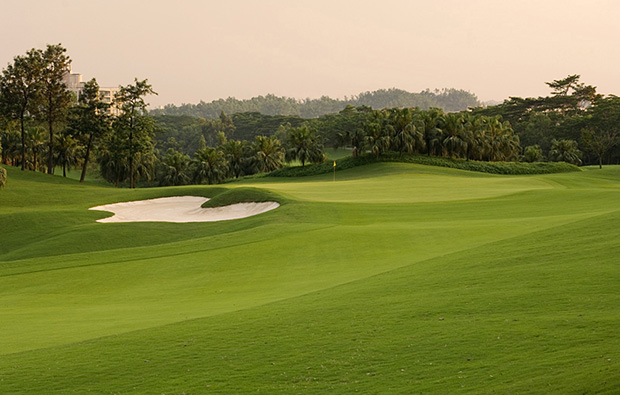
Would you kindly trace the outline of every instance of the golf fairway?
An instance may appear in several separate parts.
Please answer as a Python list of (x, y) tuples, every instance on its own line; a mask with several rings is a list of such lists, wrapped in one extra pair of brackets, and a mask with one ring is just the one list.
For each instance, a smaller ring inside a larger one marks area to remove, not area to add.
[[(408, 164), (383, 163), (337, 172), (335, 183), (330, 175), (291, 179), (259, 178), (216, 187), (196, 186), (126, 190), (90, 185), (10, 168), (8, 186), (0, 195), (0, 393), (282, 393), (615, 393), (620, 387), (620, 166), (554, 175), (500, 176)], [(264, 189), (283, 197), (280, 208), (253, 217), (213, 223), (96, 223), (110, 213), (88, 211), (89, 207), (126, 201), (188, 195), (208, 197), (239, 186)]]

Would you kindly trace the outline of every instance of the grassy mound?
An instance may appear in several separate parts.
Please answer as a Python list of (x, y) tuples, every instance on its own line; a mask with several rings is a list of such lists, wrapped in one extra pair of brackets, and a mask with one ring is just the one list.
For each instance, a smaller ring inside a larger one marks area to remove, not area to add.
[(228, 189), (223, 190), (212, 197), (201, 206), (204, 208), (225, 206), (238, 203), (255, 202), (265, 202), (272, 201), (284, 204), (288, 201), (281, 196), (274, 192), (262, 189), (247, 187), (238, 187), (240, 188)]
[[(579, 167), (563, 162), (539, 162), (535, 163), (515, 162), (495, 162), (467, 161), (463, 159), (455, 159), (418, 155), (401, 155), (389, 153), (377, 158), (370, 155), (365, 155), (355, 158), (349, 156), (337, 160), (336, 171), (345, 170), (358, 166), (381, 162), (399, 162), (443, 167), (494, 174), (514, 175), (537, 174), (548, 174), (580, 171)], [(266, 175), (272, 177), (300, 177), (317, 175), (333, 172), (333, 160), (320, 164), (313, 164), (303, 167), (299, 166), (280, 169)]]

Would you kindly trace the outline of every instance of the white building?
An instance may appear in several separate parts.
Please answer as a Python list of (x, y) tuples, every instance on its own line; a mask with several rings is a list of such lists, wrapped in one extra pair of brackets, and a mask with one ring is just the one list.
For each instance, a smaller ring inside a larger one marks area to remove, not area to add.
[[(82, 80), (82, 75), (77, 73), (72, 73), (70, 69), (68, 73), (64, 75), (63, 80), (69, 90), (75, 93), (76, 97), (78, 100), (85, 84)], [(99, 90), (100, 99), (104, 102), (113, 104), (110, 108), (111, 114), (115, 115), (119, 115), (119, 110), (113, 105), (114, 97), (115, 93), (119, 91), (119, 87), (100, 87)]]

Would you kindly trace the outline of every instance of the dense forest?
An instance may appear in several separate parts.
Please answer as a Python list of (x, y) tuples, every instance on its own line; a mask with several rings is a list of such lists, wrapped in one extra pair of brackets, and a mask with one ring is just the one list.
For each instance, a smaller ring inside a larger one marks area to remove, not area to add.
[[(605, 97), (596, 93), (596, 88), (579, 82), (579, 75), (573, 75), (561, 80), (545, 83), (552, 89), (551, 96), (535, 98), (524, 98), (513, 97), (496, 106), (470, 108), (459, 112), (448, 112), (435, 108), (429, 110), (402, 106), (375, 110), (369, 106), (348, 105), (338, 112), (314, 118), (305, 118), (294, 115), (270, 115), (253, 112), (234, 113), (229, 117), (223, 110), (216, 119), (195, 118), (190, 116), (158, 115), (153, 116), (159, 126), (156, 138), (163, 153), (172, 148), (190, 156), (203, 144), (214, 147), (224, 140), (252, 141), (258, 136), (273, 136), (285, 142), (287, 130), (305, 127), (317, 135), (325, 146), (357, 148), (358, 152), (398, 151), (396, 140), (404, 138), (415, 141), (404, 151), (467, 159), (534, 162), (547, 161), (562, 161), (574, 164), (602, 164), (620, 163), (620, 151), (618, 144), (620, 117), (620, 98), (612, 95)], [(399, 115), (398, 111), (405, 111), (407, 115)], [(408, 132), (402, 133), (407, 126)]]
[(252, 112), (274, 116), (278, 115), (295, 116), (303, 118), (316, 118), (323, 115), (336, 113), (342, 110), (347, 106), (366, 106), (376, 109), (395, 107), (416, 107), (421, 109), (438, 108), (448, 112), (465, 110), (470, 107), (475, 107), (481, 105), (475, 95), (467, 91), (455, 89), (427, 90), (417, 93), (412, 93), (402, 90), (393, 88), (361, 93), (351, 97), (346, 97), (342, 100), (334, 99), (324, 96), (318, 99), (308, 99), (300, 100), (272, 95), (260, 96), (247, 100), (241, 100), (234, 98), (220, 99), (207, 103), (203, 101), (197, 104), (167, 105), (160, 109), (150, 110), (151, 115), (183, 115), (211, 119), (217, 119), (222, 112), (229, 114)]

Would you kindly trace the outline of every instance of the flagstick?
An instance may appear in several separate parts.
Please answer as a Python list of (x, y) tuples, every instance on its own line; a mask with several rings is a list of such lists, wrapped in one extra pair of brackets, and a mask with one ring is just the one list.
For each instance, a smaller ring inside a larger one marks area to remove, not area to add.
[(333, 169), (333, 182), (335, 182), (335, 177), (336, 167), (336, 163), (334, 160)]

